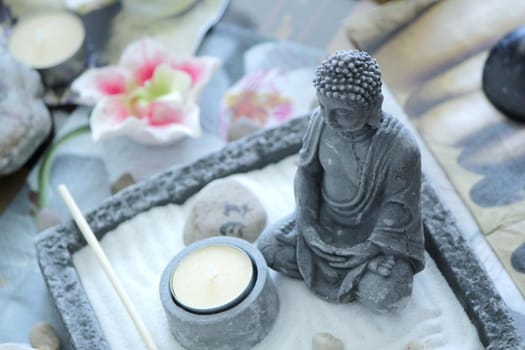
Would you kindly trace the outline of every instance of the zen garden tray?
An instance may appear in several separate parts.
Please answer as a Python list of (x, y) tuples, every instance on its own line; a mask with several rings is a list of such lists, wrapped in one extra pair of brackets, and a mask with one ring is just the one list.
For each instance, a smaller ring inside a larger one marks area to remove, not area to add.
[[(235, 174), (257, 170), (295, 154), (300, 149), (307, 122), (307, 118), (297, 118), (277, 128), (267, 130), (228, 145), (223, 149), (186, 166), (172, 169), (126, 189), (103, 202), (99, 207), (86, 214), (87, 219), (99, 240), (122, 224), (140, 214), (156, 207), (183, 203), (211, 181)], [(443, 205), (428, 181), (423, 181), (422, 206), (427, 252), (434, 261), (477, 331), (481, 344), (488, 349), (517, 349), (522, 347), (521, 339), (517, 334), (507, 309), (488, 277), (462, 238), (453, 218)], [(90, 301), (73, 260), (73, 255), (87, 245), (74, 223), (71, 221), (63, 225), (49, 229), (39, 235), (36, 244), (39, 263), (46, 283), (70, 337), (73, 347), (77, 349), (106, 349), (111, 348)]]

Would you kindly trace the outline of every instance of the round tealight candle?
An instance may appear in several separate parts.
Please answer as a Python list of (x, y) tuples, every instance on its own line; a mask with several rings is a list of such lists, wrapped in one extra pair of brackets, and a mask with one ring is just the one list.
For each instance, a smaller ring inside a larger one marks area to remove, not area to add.
[(236, 305), (248, 295), (254, 284), (254, 273), (253, 264), (248, 254), (238, 247), (224, 244), (216, 244), (195, 250), (181, 260), (172, 273), (170, 286), (173, 297), (180, 306), (194, 313), (214, 313), (223, 311)]
[(83, 24), (79, 18), (66, 12), (60, 12), (48, 12), (42, 13), (21, 19), (14, 28), (9, 39), (9, 47), (10, 51), (14, 57), (31, 67), (37, 69), (43, 69), (56, 66), (64, 62), (73, 56), (78, 52), (84, 42), (85, 34)]

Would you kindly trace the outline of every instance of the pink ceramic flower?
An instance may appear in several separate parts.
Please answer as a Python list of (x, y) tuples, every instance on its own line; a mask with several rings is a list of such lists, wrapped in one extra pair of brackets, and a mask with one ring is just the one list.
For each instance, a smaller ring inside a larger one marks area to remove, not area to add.
[(141, 143), (158, 144), (173, 142), (187, 135), (195, 137), (200, 135), (199, 108), (196, 103), (200, 92), (220, 63), (215, 58), (201, 57), (177, 61), (159, 44), (151, 39), (143, 39), (130, 45), (123, 53), (117, 66), (110, 66), (88, 70), (73, 82), (72, 89), (78, 93), (80, 102), (95, 106), (92, 112), (90, 121), (93, 138), (97, 140), (116, 135), (126, 135)]
[(228, 91), (222, 99), (222, 133), (226, 134), (228, 128), (240, 119), (245, 119), (262, 128), (275, 126), (291, 118), (309, 113), (316, 92), (311, 86), (312, 70), (307, 68), (288, 71), (284, 71), (277, 69), (254, 71), (247, 74), (232, 87)]

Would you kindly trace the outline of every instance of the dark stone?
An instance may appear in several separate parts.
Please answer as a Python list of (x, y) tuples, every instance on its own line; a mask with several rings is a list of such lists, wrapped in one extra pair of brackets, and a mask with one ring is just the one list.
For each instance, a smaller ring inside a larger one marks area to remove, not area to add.
[(519, 247), (515, 249), (511, 256), (511, 263), (514, 269), (518, 271), (518, 272), (525, 273), (525, 243), (524, 243), (519, 246)]
[(483, 90), (493, 105), (510, 118), (517, 121), (525, 121), (525, 110), (523, 107), (523, 101), (525, 101), (525, 25), (508, 34), (499, 41), (491, 50), (483, 70)]

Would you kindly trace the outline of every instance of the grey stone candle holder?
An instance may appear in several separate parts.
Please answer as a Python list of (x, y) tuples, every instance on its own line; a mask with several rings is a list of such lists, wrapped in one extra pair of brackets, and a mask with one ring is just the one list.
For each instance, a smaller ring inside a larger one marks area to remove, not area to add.
[[(307, 118), (297, 118), (277, 128), (268, 130), (229, 144), (221, 150), (186, 166), (168, 170), (146, 181), (129, 187), (104, 201), (98, 208), (86, 213), (86, 217), (98, 240), (124, 222), (145, 211), (157, 206), (183, 203), (211, 181), (237, 173), (258, 169), (298, 152), (307, 126)], [(507, 307), (488, 276), (464, 240), (452, 214), (445, 208), (431, 185), (424, 179), (421, 194), (426, 250), (434, 260), (476, 329), (482, 344), (488, 349), (523, 349), (524, 345), (513, 324)], [(39, 234), (36, 241), (37, 255), (45, 282), (69, 335), (73, 349), (110, 349), (73, 263), (73, 254), (87, 245), (74, 222), (70, 221), (63, 225), (51, 228)]]
[[(213, 237), (193, 243), (172, 259), (165, 269), (160, 280), (159, 291), (161, 300), (166, 313), (171, 333), (182, 346), (188, 349), (217, 350), (224, 350), (249, 349), (264, 339), (271, 329), (278, 315), (279, 307), (279, 301), (277, 291), (269, 274), (269, 270), (262, 255), (253, 244), (237, 238), (227, 237)], [(249, 294), (238, 304), (222, 312), (207, 314), (198, 314), (187, 311), (173, 300), (170, 288), (171, 275), (178, 263), (191, 252), (215, 244), (221, 244), (230, 245), (241, 249), (248, 254), (252, 261), (255, 274), (255, 282)]]

